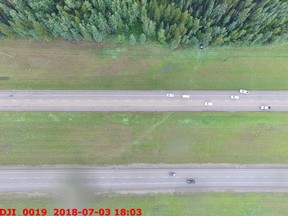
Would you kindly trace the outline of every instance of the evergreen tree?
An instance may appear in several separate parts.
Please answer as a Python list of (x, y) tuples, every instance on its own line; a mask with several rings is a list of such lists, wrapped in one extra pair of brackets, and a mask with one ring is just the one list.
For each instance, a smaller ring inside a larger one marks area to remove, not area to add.
[(165, 31), (165, 30), (161, 28), (161, 30), (160, 28), (157, 34), (158, 38), (158, 40), (159, 42), (164, 44), (166, 42)]
[(101, 34), (95, 26), (91, 26), (92, 31), (92, 35), (93, 39), (97, 42), (102, 42), (103, 38), (102, 34)]
[[(287, 40), (288, 30), (288, 0), (282, 0), (200, 0), (118, 0), (62, 0), (58, 1), (50, 0), (1, 0), (0, 5), (0, 38), (22, 37), (40, 40), (48, 40), (60, 37), (71, 40), (92, 40), (100, 42), (109, 35), (122, 38), (125, 42), (125, 35), (121, 35), (126, 28), (127, 34), (133, 32), (140, 42), (146, 40), (146, 36), (164, 43), (170, 43), (171, 47), (176, 47), (180, 44), (196, 44), (203, 40), (207, 44), (219, 45), (224, 44), (257, 44), (270, 43), (279, 40)], [(142, 27), (143, 35), (137, 34)]]
[(141, 45), (145, 44), (146, 40), (146, 37), (144, 33), (143, 32), (140, 36), (139, 40), (140, 44), (143, 44)]
[(160, 21), (161, 15), (160, 17), (160, 12), (159, 8), (156, 8), (154, 14), (154, 19), (156, 22), (157, 23), (161, 22)]
[(136, 44), (136, 39), (134, 35), (132, 33), (129, 37), (129, 44), (132, 45)]
[(16, 36), (16, 35), (13, 31), (13, 30), (3, 23), (0, 23), (0, 32), (3, 36), (4, 38), (4, 36), (10, 38), (15, 38)]

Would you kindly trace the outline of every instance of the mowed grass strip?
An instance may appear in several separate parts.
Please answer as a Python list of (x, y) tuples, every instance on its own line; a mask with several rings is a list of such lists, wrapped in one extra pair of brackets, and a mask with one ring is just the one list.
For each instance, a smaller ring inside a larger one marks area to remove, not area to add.
[[(110, 208), (113, 215), (115, 213), (115, 209), (119, 209), (123, 208), (128, 209), (142, 208), (143, 216), (173, 216), (177, 215), (186, 216), (191, 216), (195, 215), (200, 216), (249, 216), (287, 216), (288, 206), (288, 195), (284, 193), (198, 193), (192, 193), (190, 194), (176, 194), (140, 195), (119, 195), (115, 194), (99, 195), (92, 197), (88, 202), (88, 199), (82, 207), (78, 204), (77, 208), (93, 208), (98, 210), (100, 208)], [(46, 208), (49, 216), (53, 216), (53, 208), (59, 208), (67, 206), (67, 199), (63, 200), (50, 196), (33, 196), (25, 194), (19, 194), (7, 195), (1, 194), (0, 199), (2, 209), (3, 208), (17, 208), (17, 215), (20, 214), (23, 208), (28, 208), (41, 209)], [(76, 208), (74, 204), (71, 208)], [(60, 203), (66, 203), (65, 206)]]
[(27, 165), (58, 164), (92, 164), (96, 165), (109, 164), (152, 163), (236, 163), (242, 164), (259, 163), (288, 163), (288, 117), (286, 113), (176, 113), (97, 113), (71, 112), (67, 113), (61, 112), (23, 112), (19, 113), (11, 112), (0, 112), (0, 165), (16, 165), (23, 164)]
[(168, 89), (227, 90), (243, 88), (258, 90), (288, 90), (288, 44), (279, 44), (257, 47), (219, 47), (214, 48), (206, 47), (202, 52), (197, 48), (172, 50), (155, 44), (129, 46), (109, 42), (105, 43), (71, 42), (58, 40), (50, 42), (33, 42), (22, 40), (1, 40), (0, 45), (0, 89)]

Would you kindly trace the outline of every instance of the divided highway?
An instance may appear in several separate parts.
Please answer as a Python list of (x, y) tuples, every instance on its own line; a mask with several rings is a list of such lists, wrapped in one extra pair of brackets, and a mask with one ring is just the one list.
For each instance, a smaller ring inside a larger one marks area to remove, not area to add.
[[(288, 191), (288, 169), (226, 169), (178, 169), (139, 168), (136, 169), (132, 168), (87, 168), (71, 169), (49, 168), (0, 168), (0, 192), (23, 192), (60, 190), (71, 185), (74, 187), (86, 188), (90, 191), (98, 191), (139, 192), (143, 193), (150, 192), (170, 192), (193, 191)], [(197, 182), (194, 184), (187, 184), (186, 179), (193, 178)], [(168, 176), (170, 171), (176, 172), (176, 176)]]
[[(116, 191), (125, 192), (129, 191), (142, 192), (205, 191), (288, 191), (288, 169), (176, 169), (172, 170), (164, 169), (91, 169), (86, 168), (78, 169), (29, 168), (0, 168), (0, 192), (19, 192), (61, 190), (66, 185), (77, 185), (98, 191)], [(251, 91), (247, 94), (241, 94), (237, 91), (0, 91), (0, 111), (234, 111), (262, 111), (259, 106), (271, 106), (269, 111), (288, 111), (288, 91)], [(196, 184), (187, 184), (188, 177), (195, 179)], [(174, 171), (177, 176), (168, 176), (169, 171)], [(231, 99), (232, 94), (240, 97), (238, 99)], [(183, 98), (183, 95), (189, 95), (189, 98)], [(205, 105), (205, 102), (209, 102), (210, 105)], [(172, 94), (169, 98), (166, 94)]]
[[(288, 111), (288, 91), (251, 91), (247, 94), (240, 94), (239, 91), (133, 91), (122, 91), (117, 91), (0, 91), (0, 110), (3, 111), (234, 111), (261, 111), (259, 106), (271, 106), (270, 111)], [(231, 98), (232, 94), (240, 97), (236, 100)], [(212, 105), (205, 105), (205, 102), (212, 102)], [(189, 95), (189, 98), (183, 98), (183, 95)], [(174, 97), (168, 97), (167, 94), (172, 94)]]

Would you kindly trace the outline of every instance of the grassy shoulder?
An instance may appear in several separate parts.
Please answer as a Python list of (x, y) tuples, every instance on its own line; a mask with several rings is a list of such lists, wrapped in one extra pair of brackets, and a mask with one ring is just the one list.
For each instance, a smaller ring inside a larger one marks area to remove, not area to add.
[(60, 164), (92, 164), (96, 165), (111, 164), (150, 163), (237, 163), (242, 164), (265, 163), (288, 163), (288, 148), (287, 144), (288, 134), (287, 113), (200, 113), (196, 112), (190, 113), (109, 113), (59, 112), (55, 113), (43, 112), (23, 112), (19, 113), (9, 112), (0, 112), (0, 165), (16, 165), (23, 164), (27, 165)]
[(288, 44), (280, 44), (258, 47), (233, 47), (205, 48), (202, 52), (196, 48), (172, 50), (153, 44), (142, 46), (138, 45), (132, 46), (117, 44), (110, 42), (97, 44), (97, 43), (80, 42), (74, 43), (65, 41), (41, 42), (32, 42), (21, 40), (0, 40), (0, 89), (200, 89), (226, 90), (243, 88), (259, 90), (288, 90)]
[[(123, 208), (127, 209), (134, 208), (141, 208), (144, 216), (172, 216), (176, 215), (187, 216), (195, 215), (200, 216), (214, 216), (218, 215), (225, 216), (241, 216), (245, 215), (262, 216), (286, 216), (288, 209), (287, 203), (288, 201), (288, 195), (284, 193), (207, 193), (193, 193), (189, 194), (174, 194), (142, 195), (118, 195), (116, 194), (100, 195), (95, 196), (88, 201), (82, 207), (99, 209), (100, 208), (110, 208), (113, 214), (115, 209), (119, 209)], [(1, 208), (16, 208), (19, 215), (23, 208), (46, 208), (48, 212), (48, 216), (53, 215), (53, 208), (65, 207), (59, 203), (62, 203), (60, 198), (55, 199), (50, 197), (42, 196), (34, 197), (21, 194), (17, 195), (13, 194), (14, 195), (1, 195), (0, 198)]]

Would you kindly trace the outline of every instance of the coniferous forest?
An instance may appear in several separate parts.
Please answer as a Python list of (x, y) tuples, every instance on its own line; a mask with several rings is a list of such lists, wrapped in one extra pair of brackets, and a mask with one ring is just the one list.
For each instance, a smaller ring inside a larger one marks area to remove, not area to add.
[(26, 38), (38, 40), (51, 40), (55, 38), (62, 38), (70, 40), (83, 40), (100, 42), (109, 37), (119, 42), (127, 41), (131, 44), (138, 43), (142, 44), (149, 40), (155, 40), (163, 44), (167, 44), (174, 48), (180, 45), (195, 45), (202, 43), (206, 45), (241, 44), (251, 45), (256, 44), (264, 44), (287, 39), (288, 35), (288, 0), (0, 0), (0, 38)]

